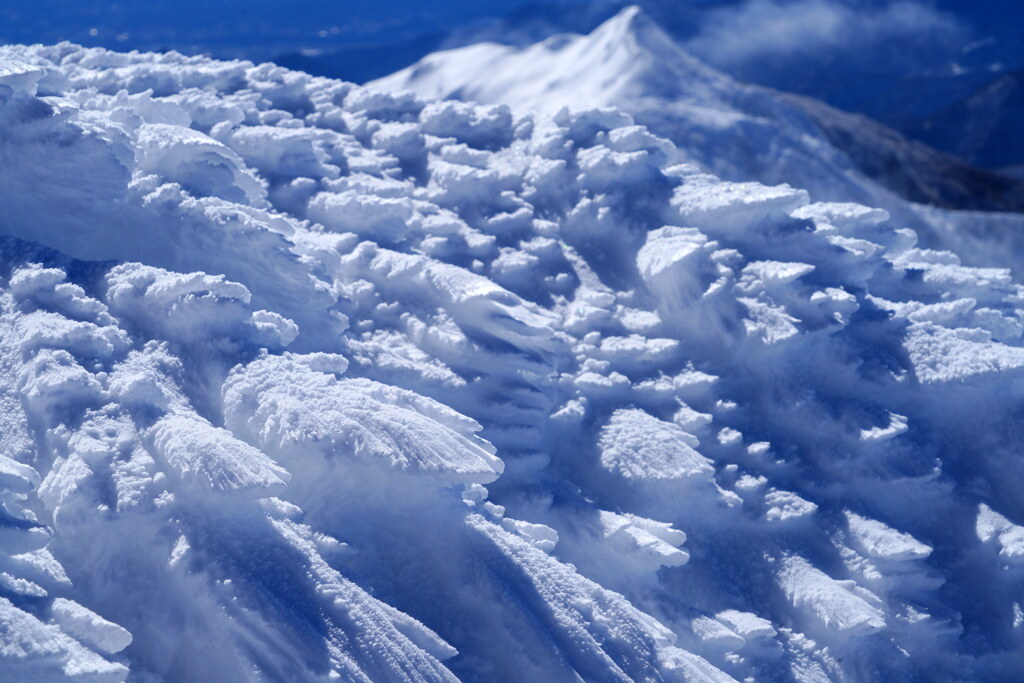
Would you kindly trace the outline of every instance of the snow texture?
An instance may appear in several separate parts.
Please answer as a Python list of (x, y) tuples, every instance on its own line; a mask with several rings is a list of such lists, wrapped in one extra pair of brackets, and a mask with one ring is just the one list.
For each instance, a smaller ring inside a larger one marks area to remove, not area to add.
[(67, 45), (0, 48), (0, 634), (0, 680), (690, 681), (1009, 680), (1024, 667), (1024, 480), (1019, 423), (1024, 374), (1024, 290), (1005, 269), (969, 267), (953, 252), (917, 247), (915, 232), (883, 210), (848, 203), (819, 203), (801, 188), (724, 181), (682, 160), (694, 155), (611, 108), (524, 115), (503, 105), (431, 101), (259, 65), (169, 54), (121, 54)]

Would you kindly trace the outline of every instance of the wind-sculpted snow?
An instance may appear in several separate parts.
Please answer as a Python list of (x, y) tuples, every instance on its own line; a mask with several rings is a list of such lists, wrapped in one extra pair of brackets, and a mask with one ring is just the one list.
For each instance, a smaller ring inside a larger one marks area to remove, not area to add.
[(119, 54), (66, 45), (0, 48), (0, 499), (0, 678), (15, 680), (453, 680), (624, 681), (1001, 680), (1024, 668), (1024, 513), (1019, 431), (1024, 290), (1005, 269), (968, 267), (955, 254), (916, 247), (916, 235), (881, 210), (853, 204), (812, 203), (804, 190), (723, 181), (681, 162), (688, 154), (610, 108), (524, 117), (502, 106), (426, 101), (261, 65), (168, 54)]
[(502, 461), (492, 455), (493, 447), (471, 435), (480, 426), (442, 405), (412, 392), (364, 379), (337, 379), (300, 362), (279, 358), (258, 360), (226, 379), (224, 401), (226, 422), (236, 433), (254, 432), (252, 437), (261, 447), (280, 453), (282, 458), (294, 458), (307, 450), (327, 458), (351, 458), (362, 465), (438, 477), (444, 483), (490, 483), (502, 470)]
[(709, 478), (714, 471), (711, 462), (692, 448), (700, 443), (673, 423), (662, 421), (639, 409), (621, 409), (612, 414), (609, 424), (602, 430), (599, 445), (601, 452), (601, 466), (626, 479), (659, 479), (682, 480), (692, 477)]

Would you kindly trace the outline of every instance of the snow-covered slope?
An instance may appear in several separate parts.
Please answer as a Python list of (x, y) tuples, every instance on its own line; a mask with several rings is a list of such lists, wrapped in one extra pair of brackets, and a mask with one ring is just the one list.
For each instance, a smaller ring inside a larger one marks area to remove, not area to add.
[(1000, 679), (1024, 667), (1022, 444), (1017, 426), (1024, 359), (1023, 289), (1004, 270), (968, 268), (952, 253), (915, 248), (915, 235), (877, 208), (810, 201), (804, 189), (722, 181), (685, 162), (676, 146), (610, 109), (520, 117), (508, 109), (381, 92), (263, 65), (154, 54), (119, 54), (66, 45), (0, 48), (0, 479), (4, 518), (0, 564), (0, 678), (7, 680), (452, 680), (635, 681)]
[(906, 138), (884, 126), (839, 111), (811, 99), (788, 96), (763, 87), (740, 83), (691, 57), (637, 7), (629, 7), (585, 36), (559, 35), (524, 48), (494, 43), (481, 43), (429, 55), (416, 64), (371, 84), (386, 89), (410, 89), (424, 96), (509, 104), (518, 110), (556, 112), (559, 108), (614, 106), (629, 112), (637, 121), (678, 144), (690, 160), (726, 179), (786, 182), (807, 189), (815, 199), (865, 202), (886, 208), (907, 222), (922, 221), (905, 200), (961, 209), (1024, 211), (1024, 182), (979, 169)]

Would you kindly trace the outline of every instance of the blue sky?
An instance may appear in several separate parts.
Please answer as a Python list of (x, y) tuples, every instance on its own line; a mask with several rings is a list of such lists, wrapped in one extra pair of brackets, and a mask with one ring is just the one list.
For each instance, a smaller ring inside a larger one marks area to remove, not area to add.
[(422, 0), (187, 0), (143, 2), (123, 0), (107, 2), (64, 0), (6, 0), (0, 4), (0, 38), (5, 42), (54, 42), (65, 39), (87, 45), (151, 49), (171, 48), (187, 52), (210, 50), (224, 56), (236, 51), (272, 54), (284, 48), (315, 45), (324, 40), (331, 43), (391, 41), (446, 28), (485, 16), (498, 15), (522, 4), (524, 0), (445, 0), (441, 3)]
[[(142, 2), (135, 0), (4, 0), (0, 5), (0, 42), (56, 42), (62, 39), (117, 49), (166, 50), (265, 60), (304, 50), (336, 50), (355, 45), (391, 45), (426, 36), (437, 36), (488, 17), (500, 16), (522, 5), (562, 5), (574, 0), (311, 0), (186, 0)], [(934, 48), (936, 65), (959, 59), (958, 50), (977, 43), (984, 47), (962, 57), (964, 61), (1009, 62), (1006, 67), (1024, 67), (1024, 43), (1019, 28), (1024, 22), (1024, 3), (1020, 0), (638, 0), (662, 20), (675, 16), (700, 17), (686, 26), (688, 47), (701, 57), (740, 76), (757, 80), (756, 74), (743, 72), (746, 66), (757, 68), (774, 59), (783, 70), (829, 60), (897, 61), (908, 46)], [(407, 52), (415, 58), (434, 42)], [(615, 0), (591, 0), (592, 4), (616, 5)], [(398, 68), (404, 56), (390, 55)], [(371, 53), (360, 58), (381, 59)], [(978, 43), (993, 35), (994, 41)]]

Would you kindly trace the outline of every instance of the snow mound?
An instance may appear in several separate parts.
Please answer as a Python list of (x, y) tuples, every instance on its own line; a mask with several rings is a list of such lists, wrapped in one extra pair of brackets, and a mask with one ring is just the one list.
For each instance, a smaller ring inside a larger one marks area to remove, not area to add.
[[(1007, 678), (1024, 666), (1020, 430), (1016, 428), (1024, 349), (1024, 290), (1005, 269), (965, 266), (954, 253), (916, 247), (916, 234), (884, 211), (848, 203), (813, 203), (804, 189), (724, 181), (680, 160), (693, 156), (613, 108), (526, 116), (504, 106), (432, 101), (309, 76), (277, 67), (169, 54), (123, 54), (65, 45), (0, 48), (0, 500), (0, 678), (9, 680), (412, 680), (675, 681)], [(655, 41), (639, 17), (604, 28), (608, 46)]]

